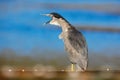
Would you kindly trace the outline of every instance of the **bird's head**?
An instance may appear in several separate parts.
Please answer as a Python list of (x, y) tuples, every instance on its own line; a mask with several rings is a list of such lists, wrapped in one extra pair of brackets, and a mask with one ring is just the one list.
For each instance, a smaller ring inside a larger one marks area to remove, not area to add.
[(60, 23), (62, 20), (65, 20), (60, 14), (56, 13), (52, 12), (54, 13), (44, 14), (43, 15), (51, 17), (51, 18), (52, 19), (47, 22), (44, 24), (49, 24), (59, 26), (61, 26)]

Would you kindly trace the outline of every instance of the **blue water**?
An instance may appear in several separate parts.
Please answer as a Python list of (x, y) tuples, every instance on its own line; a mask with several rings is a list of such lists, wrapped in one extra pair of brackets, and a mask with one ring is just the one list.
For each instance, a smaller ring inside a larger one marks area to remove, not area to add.
[[(0, 33), (1, 34), (0, 37), (0, 41), (1, 45), (0, 46), (1, 50), (5, 48), (10, 48), (15, 50), (16, 51), (21, 51), (21, 50), (26, 53), (29, 53), (32, 49), (37, 48), (39, 48), (40, 52), (44, 51), (48, 49), (48, 50), (59, 51), (64, 50), (64, 46), (62, 42), (63, 41), (58, 39), (58, 35), (60, 34), (61, 30), (59, 29), (40, 28), (36, 28), (36, 30), (34, 27), (34, 29), (12, 30), (1, 30)], [(120, 50), (115, 50), (120, 47), (120, 37), (118, 33), (111, 33), (105, 32), (107, 33), (99, 32), (90, 32), (82, 31), (82, 32), (84, 35), (87, 41), (90, 53), (91, 52), (102, 52), (106, 51), (107, 52), (111, 51), (111, 50), (116, 52), (117, 54), (119, 51)], [(107, 51), (108, 50), (110, 51)]]
[[(44, 9), (42, 5), (40, 5), (37, 7), (30, 7), (31, 5), (35, 5), (39, 3), (57, 3), (57, 1), (53, 2), (52, 1), (48, 2), (46, 1), (48, 0), (26, 0), (25, 3), (19, 0), (13, 1), (15, 0), (9, 0), (3, 1), (5, 0), (0, 0), (1, 7), (0, 8), (0, 51), (4, 49), (9, 48), (14, 50), (19, 53), (19, 51), (22, 51), (23, 53), (27, 53), (29, 54), (33, 49), (38, 48), (40, 52), (47, 51), (47, 50), (54, 51), (62, 51), (64, 50), (64, 46), (61, 40), (58, 39), (58, 35), (60, 34), (61, 30), (58, 28), (53, 27), (48, 25), (44, 26), (43, 23), (49, 20), (50, 18), (43, 16), (42, 16), (39, 14), (53, 12), (57, 12), (61, 14), (63, 16), (71, 23), (76, 26), (79, 25), (83, 26), (87, 26), (92, 27), (92, 26), (97, 27), (109, 27), (120, 28), (120, 15), (118, 15), (110, 13), (100, 12), (88, 10), (68, 10), (56, 8), (57, 9), (49, 9), (44, 7)], [(100, 53), (112, 54), (119, 53), (120, 51), (119, 49), (120, 45), (120, 38), (119, 33), (101, 32), (92, 32), (82, 31), (87, 41), (90, 53), (91, 52)], [(93, 0), (90, 2), (89, 0), (81, 1), (76, 0), (76, 2), (81, 3), (98, 4), (100, 3), (101, 5), (104, 1), (104, 0)], [(105, 2), (106, 3), (115, 3), (120, 2), (119, 0), (105, 0)], [(66, 0), (65, 3), (71, 3), (74, 1), (70, 0)], [(64, 3), (64, 1), (61, 1), (61, 3)]]

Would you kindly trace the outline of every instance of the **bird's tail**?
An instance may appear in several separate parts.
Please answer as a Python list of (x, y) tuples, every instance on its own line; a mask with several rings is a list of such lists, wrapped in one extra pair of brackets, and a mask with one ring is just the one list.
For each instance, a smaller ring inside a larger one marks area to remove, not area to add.
[(87, 67), (87, 62), (85, 60), (84, 64), (82, 63), (83, 64), (78, 63), (80, 64), (76, 64), (76, 71), (85, 71)]
[(85, 71), (85, 69), (81, 67), (77, 64), (76, 65), (76, 71)]

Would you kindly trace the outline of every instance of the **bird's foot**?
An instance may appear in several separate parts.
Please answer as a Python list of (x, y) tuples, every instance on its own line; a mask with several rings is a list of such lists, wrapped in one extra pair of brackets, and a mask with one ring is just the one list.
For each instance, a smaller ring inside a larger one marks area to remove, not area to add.
[(74, 64), (71, 64), (71, 71), (74, 71)]

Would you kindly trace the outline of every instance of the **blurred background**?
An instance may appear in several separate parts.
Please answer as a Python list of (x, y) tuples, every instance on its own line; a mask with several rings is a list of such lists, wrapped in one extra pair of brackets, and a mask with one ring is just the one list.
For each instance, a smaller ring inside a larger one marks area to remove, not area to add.
[(61, 1), (55, 0), (0, 0), (0, 68), (3, 68), (4, 66), (8, 66), (24, 68), (33, 67), (37, 65), (53, 66), (54, 67), (58, 69), (63, 69), (67, 68), (70, 64), (70, 63), (67, 57), (62, 40), (58, 40), (58, 36), (61, 32), (61, 29), (56, 26), (44, 25), (43, 24), (51, 18), (44, 16), (40, 15), (41, 14), (47, 13), (56, 12), (60, 14), (65, 18), (73, 25), (82, 32), (86, 39), (88, 45), (89, 55), (89, 65), (88, 69), (93, 70), (97, 70), (110, 68), (112, 70), (120, 70), (120, 0), (59, 0)]

